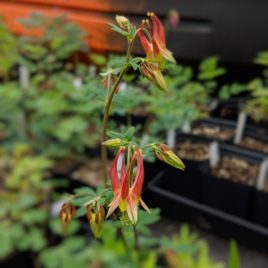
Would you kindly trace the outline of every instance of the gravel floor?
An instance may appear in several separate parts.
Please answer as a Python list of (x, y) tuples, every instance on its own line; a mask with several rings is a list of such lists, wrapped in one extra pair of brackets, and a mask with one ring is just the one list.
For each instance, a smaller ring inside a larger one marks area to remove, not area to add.
[[(194, 227), (196, 226), (191, 226), (192, 230), (198, 232), (201, 238), (206, 239), (210, 246), (211, 253), (215, 260), (222, 261), (226, 263), (228, 258), (228, 251), (229, 241), (226, 240), (208, 232), (201, 229)], [(268, 268), (268, 254), (258, 252), (247, 248), (240, 245), (238, 245), (239, 249), (240, 256), (241, 268)], [(152, 227), (154, 236), (160, 236), (165, 235), (169, 236), (175, 233), (177, 233), (180, 227), (181, 223), (170, 218), (164, 216), (157, 224)]]

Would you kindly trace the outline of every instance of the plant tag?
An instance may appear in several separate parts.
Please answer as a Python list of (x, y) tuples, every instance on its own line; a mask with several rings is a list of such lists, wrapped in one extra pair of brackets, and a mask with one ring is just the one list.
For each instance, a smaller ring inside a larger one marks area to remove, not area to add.
[(262, 190), (264, 186), (265, 180), (267, 179), (268, 173), (268, 158), (265, 158), (262, 162), (260, 166), (260, 168), (257, 180), (257, 188), (258, 190)]
[(28, 68), (25, 66), (21, 65), (19, 68), (19, 79), (20, 85), (22, 89), (27, 89), (29, 88), (29, 84), (30, 74)]
[(188, 134), (191, 132), (191, 124), (189, 122), (185, 122), (182, 127), (182, 129), (181, 129), (183, 133)]
[(75, 77), (77, 78), (74, 78), (73, 82), (73, 86), (78, 89), (80, 89), (82, 86), (82, 79), (79, 77)]
[(125, 82), (121, 82), (119, 85), (119, 92), (125, 92), (127, 89), (127, 84)]
[(167, 144), (169, 148), (174, 149), (176, 141), (176, 131), (173, 129), (169, 130), (167, 132)]
[(209, 163), (211, 168), (212, 168), (216, 167), (220, 159), (219, 144), (217, 141), (212, 142), (209, 146)]
[(97, 72), (96, 71), (96, 66), (94, 65), (89, 65), (88, 70), (89, 73), (88, 73), (90, 77), (95, 77)]
[(234, 143), (236, 144), (240, 143), (241, 140), (243, 136), (245, 128), (247, 118), (247, 114), (244, 112), (240, 112), (238, 118), (238, 120), (235, 132)]

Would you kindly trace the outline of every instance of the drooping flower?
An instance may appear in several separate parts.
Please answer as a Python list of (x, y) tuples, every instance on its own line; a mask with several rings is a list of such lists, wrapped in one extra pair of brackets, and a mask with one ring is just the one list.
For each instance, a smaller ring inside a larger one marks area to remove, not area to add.
[(168, 92), (167, 87), (165, 79), (158, 67), (153, 63), (147, 62), (143, 62), (140, 68), (142, 74), (150, 81), (157, 86), (157, 87), (165, 92)]
[(100, 238), (101, 237), (104, 223), (105, 215), (105, 210), (103, 206), (97, 207), (94, 210), (92, 206), (88, 205), (87, 208), (87, 218), (89, 222), (92, 232), (96, 238)]
[(165, 144), (157, 144), (154, 149), (156, 157), (160, 160), (176, 168), (184, 170), (185, 166), (181, 159)]
[(138, 33), (139, 38), (145, 52), (148, 60), (151, 61), (155, 61), (160, 63), (164, 60), (162, 59), (164, 58), (169, 61), (174, 63), (176, 62), (172, 55), (172, 54), (166, 47), (165, 32), (163, 24), (161, 22), (156, 15), (152, 12), (148, 12), (147, 15), (151, 18), (152, 24), (152, 28), (148, 20), (143, 20), (140, 29)]
[[(141, 198), (141, 194), (144, 180), (144, 169), (142, 151), (135, 149), (128, 167), (125, 170), (125, 151), (124, 147), (121, 147), (112, 163), (110, 173), (112, 185), (112, 189), (114, 194), (114, 198), (110, 205), (108, 212), (106, 217), (109, 217), (118, 207), (122, 213), (127, 212), (128, 217), (131, 223), (134, 225), (137, 223), (138, 215), (138, 207), (140, 203), (145, 210), (149, 211), (148, 207), (144, 203)], [(131, 177), (135, 163), (137, 168), (136, 173), (132, 181)], [(119, 159), (121, 159), (121, 167), (120, 174), (119, 176), (117, 168)], [(123, 156), (122, 158), (119, 156)]]
[(68, 202), (69, 203), (64, 203), (61, 208), (60, 213), (61, 222), (62, 222), (63, 231), (67, 231), (70, 221), (75, 217), (76, 211), (76, 210), (72, 203)]

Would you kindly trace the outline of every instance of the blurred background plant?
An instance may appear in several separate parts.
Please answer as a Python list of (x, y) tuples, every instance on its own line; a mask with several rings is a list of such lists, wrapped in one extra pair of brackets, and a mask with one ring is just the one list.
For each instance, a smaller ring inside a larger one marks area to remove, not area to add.
[(197, 74), (194, 73), (193, 69), (189, 66), (167, 64), (167, 73), (166, 80), (169, 93), (164, 96), (157, 90), (155, 86), (146, 82), (142, 81), (142, 85), (145, 83), (148, 88), (149, 93), (144, 97), (146, 105), (146, 109), (149, 115), (147, 120), (145, 132), (149, 135), (156, 136), (169, 130), (181, 129), (185, 123), (189, 124), (194, 121), (203, 118), (208, 117), (211, 109), (212, 96), (218, 85), (217, 78), (225, 73), (225, 69), (218, 66), (218, 57), (211, 57), (202, 61), (199, 65)]
[(262, 66), (263, 68), (262, 76), (254, 79), (253, 81), (249, 82), (248, 86), (247, 86), (250, 92), (250, 94), (251, 98), (245, 103), (245, 110), (254, 120), (258, 122), (261, 121), (266, 121), (267, 123), (268, 117), (268, 52), (266, 51), (264, 52), (260, 52), (256, 57), (254, 61), (257, 64)]
[(1, 38), (0, 45), (0, 79), (7, 81), (9, 77), (11, 67), (14, 65), (17, 59), (17, 40), (15, 36), (8, 30), (4, 22), (3, 21), (2, 17), (0, 17), (0, 34)]
[(51, 165), (51, 162), (43, 156), (34, 156), (29, 147), (25, 144), (15, 144), (13, 150), (9, 151), (1, 149), (0, 156), (1, 185), (0, 190), (0, 198), (1, 202), (0, 215), (0, 238), (1, 242), (0, 249), (0, 260), (17, 252), (29, 252), (36, 254), (47, 246), (47, 239), (46, 232), (48, 217), (50, 206), (49, 194), (53, 189), (50, 181), (46, 180), (46, 172)]

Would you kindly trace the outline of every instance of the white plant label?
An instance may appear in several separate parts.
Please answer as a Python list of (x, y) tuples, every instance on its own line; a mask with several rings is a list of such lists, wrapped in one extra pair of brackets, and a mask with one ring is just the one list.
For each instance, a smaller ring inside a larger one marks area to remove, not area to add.
[(80, 89), (82, 86), (82, 79), (80, 77), (76, 77), (75, 79), (74, 77), (73, 84), (75, 88)]
[(212, 142), (209, 146), (209, 163), (211, 168), (212, 168), (216, 167), (220, 159), (219, 144), (217, 141)]
[(241, 140), (243, 136), (246, 124), (247, 116), (245, 112), (240, 112), (238, 118), (238, 120), (235, 132), (234, 143), (236, 144), (240, 143)]
[(268, 173), (268, 158), (265, 158), (262, 162), (260, 166), (260, 168), (257, 180), (257, 188), (258, 190), (262, 190), (264, 186), (265, 180), (267, 179)]
[(173, 149), (175, 148), (176, 138), (176, 131), (173, 129), (169, 130), (167, 132), (167, 144), (169, 148)]
[(89, 72), (89, 76), (92, 76), (90, 77), (95, 76), (96, 76), (96, 66), (92, 65), (89, 65), (88, 72)]
[(191, 132), (191, 124), (189, 122), (185, 122), (182, 127), (182, 129), (181, 129), (183, 133), (188, 134)]
[(22, 89), (28, 89), (29, 87), (30, 74), (28, 68), (25, 66), (20, 66), (19, 69), (19, 79), (20, 85)]

